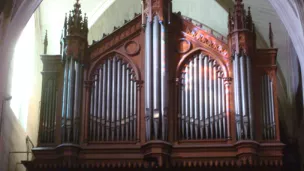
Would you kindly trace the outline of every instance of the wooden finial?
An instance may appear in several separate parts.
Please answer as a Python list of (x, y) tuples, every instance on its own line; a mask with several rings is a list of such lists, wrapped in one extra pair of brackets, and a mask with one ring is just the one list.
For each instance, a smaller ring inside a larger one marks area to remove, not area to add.
[(46, 31), (44, 41), (44, 54), (47, 54), (47, 50), (48, 42), (47, 29)]
[(272, 26), (270, 22), (269, 24), (269, 37), (270, 43), (270, 47), (273, 48), (273, 35)]

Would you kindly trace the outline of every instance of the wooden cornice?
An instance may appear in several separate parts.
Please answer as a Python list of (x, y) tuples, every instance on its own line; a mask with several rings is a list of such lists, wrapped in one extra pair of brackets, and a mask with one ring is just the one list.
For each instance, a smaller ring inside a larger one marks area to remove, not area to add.
[(122, 44), (125, 40), (127, 40), (135, 34), (140, 32), (142, 28), (141, 25), (141, 15), (137, 15), (134, 19), (127, 23), (123, 26), (119, 28), (118, 28), (113, 32), (99, 41), (90, 46), (88, 51), (89, 53), (90, 59), (93, 59), (107, 52)]

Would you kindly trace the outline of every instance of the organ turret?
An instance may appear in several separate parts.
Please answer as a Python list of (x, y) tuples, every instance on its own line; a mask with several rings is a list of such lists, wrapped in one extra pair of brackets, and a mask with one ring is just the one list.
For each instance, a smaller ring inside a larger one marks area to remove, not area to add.
[(29, 171), (33, 171), (41, 169), (56, 170), (78, 168), (76, 169), (143, 168), (156, 168), (160, 167), (177, 168), (205, 168), (224, 170), (246, 169), (261, 170), (281, 169), (283, 145), (280, 140), (276, 83), (276, 61), (277, 49), (273, 48), (273, 34), (270, 26), (270, 37), (271, 45), (269, 49), (257, 49), (256, 44), (256, 32), (249, 7), (246, 12), (242, 0), (235, 0), (234, 8), (228, 15), (228, 36), (224, 36), (200, 22), (177, 13), (172, 13), (172, 0), (142, 0), (142, 15), (135, 14), (134, 18), (120, 27), (114, 27), (114, 32), (88, 46), (87, 40), (88, 34), (87, 17), (82, 15), (80, 4), (77, 0), (72, 11), (65, 18), (61, 42), (61, 51), (59, 55), (42, 55), (43, 67), (43, 76), (38, 147), (32, 150), (35, 157), (33, 161), (24, 161), (23, 163)]

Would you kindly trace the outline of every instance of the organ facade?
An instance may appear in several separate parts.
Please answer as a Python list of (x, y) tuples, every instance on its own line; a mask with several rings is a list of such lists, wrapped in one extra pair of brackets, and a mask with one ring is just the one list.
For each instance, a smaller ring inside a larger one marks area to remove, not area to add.
[(273, 48), (271, 25), (270, 30), (271, 47), (267, 49), (257, 49), (255, 29), (250, 10), (245, 10), (242, 0), (235, 0), (234, 8), (228, 17), (228, 36), (223, 36), (205, 25), (178, 13), (172, 13), (172, 0), (142, 0), (142, 14), (135, 14), (134, 18), (101, 39), (88, 46), (88, 19), (81, 11), (81, 6), (77, 0), (72, 11), (66, 15), (60, 44), (61, 50), (60, 55), (40, 55), (43, 62), (41, 107), (38, 146), (32, 149), (34, 157), (33, 161), (22, 161), (26, 168), (30, 171), (45, 169), (49, 170), (76, 169), (145, 168), (197, 168), (231, 170), (240, 169), (277, 170), (282, 168), (283, 149), (284, 145), (280, 141), (276, 80), (276, 61), (277, 49)]

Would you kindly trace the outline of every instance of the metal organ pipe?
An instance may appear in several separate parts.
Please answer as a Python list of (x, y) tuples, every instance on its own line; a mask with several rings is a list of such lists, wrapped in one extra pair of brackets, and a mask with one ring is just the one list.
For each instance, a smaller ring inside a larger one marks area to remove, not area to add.
[(94, 80), (94, 97), (93, 118), (92, 117), (93, 121), (93, 140), (96, 141), (97, 139), (96, 140), (97, 136), (97, 121), (98, 109), (97, 111), (98, 107), (98, 102), (97, 104), (98, 100), (98, 73), (95, 73)]
[(161, 105), (162, 133), (162, 140), (166, 140), (168, 136), (168, 125), (167, 121), (168, 103), (168, 63), (167, 52), (166, 48), (167, 44), (166, 32), (166, 28), (164, 25), (164, 23), (160, 23), (161, 29), (160, 40), (161, 38), (161, 46), (160, 50), (161, 54), (160, 58), (161, 58), (161, 101)]
[(240, 59), (239, 55), (236, 54), (235, 57), (235, 64), (236, 70), (235, 77), (235, 81), (236, 101), (235, 103), (236, 107), (236, 114), (239, 125), (238, 123), (237, 127), (239, 128), (237, 133), (238, 139), (241, 139), (241, 135), (243, 131), (243, 117), (242, 110), (241, 105), (242, 107), (241, 92), (241, 85), (240, 68)]
[(152, 36), (151, 25), (152, 25), (149, 21), (146, 23), (145, 38), (145, 50), (146, 48), (145, 55), (145, 100), (145, 107), (146, 127), (146, 140), (148, 140), (148, 142), (151, 138), (151, 131), (152, 113), (152, 109), (151, 101), (153, 104), (152, 89), (152, 64)]
[(122, 111), (121, 113), (122, 97), (122, 78), (122, 62), (119, 58), (117, 65), (117, 97), (116, 101), (117, 99), (116, 105), (117, 103), (116, 112), (116, 134), (117, 140), (121, 140), (120, 132), (121, 126), (121, 119)]
[(180, 116), (181, 121), (180, 125), (181, 127), (181, 131), (180, 131), (182, 135), (181, 138), (184, 139), (185, 137), (185, 111), (186, 113), (185, 108), (185, 90), (186, 92), (185, 86), (186, 82), (185, 81), (185, 72), (183, 71), (181, 75), (182, 75), (181, 78), (181, 107), (180, 105), (181, 109), (181, 118)]
[(158, 139), (159, 128), (160, 118), (160, 87), (161, 89), (160, 84), (160, 28), (159, 21), (157, 16), (154, 17), (153, 28), (153, 114), (154, 130), (154, 134), (156, 139)]
[(204, 112), (205, 128), (206, 137), (208, 140), (209, 136), (209, 128), (210, 120), (208, 119), (210, 114), (209, 111), (209, 88), (208, 79), (209, 81), (208, 77), (209, 75), (208, 71), (209, 73), (208, 64), (208, 58), (209, 57), (205, 56), (204, 61), (204, 93), (205, 91), (204, 98), (204, 103), (205, 101), (204, 105), (205, 113)]
[(210, 104), (209, 112), (209, 116), (208, 116), (210, 127), (210, 137), (212, 140), (214, 133), (214, 118), (213, 120), (214, 114), (214, 110), (213, 97), (214, 99), (213, 90), (214, 92), (213, 87), (213, 60), (210, 60), (208, 64), (209, 64), (209, 69), (208, 67), (209, 73), (209, 81), (208, 79), (209, 85), (209, 106)]
[(90, 141), (132, 141), (136, 140), (137, 114), (137, 87), (136, 76), (131, 66), (120, 59), (116, 56), (116, 57), (105, 60), (101, 66), (93, 77), (94, 85), (91, 90), (90, 116), (89, 133), (89, 137)]
[(226, 115), (225, 110), (226, 106), (223, 73), (220, 66), (218, 66), (216, 62), (208, 57), (205, 57), (201, 54), (197, 56), (195, 55), (186, 65), (180, 77), (180, 114), (179, 118), (181, 134), (180, 139), (189, 139), (193, 140), (200, 139), (211, 139), (226, 138)]
[(194, 102), (194, 119), (195, 135), (195, 139), (198, 139), (199, 135), (199, 91), (198, 87), (199, 81), (198, 75), (199, 69), (198, 63), (199, 58), (197, 55), (194, 59), (194, 65), (193, 69), (194, 75), (193, 79), (194, 87), (193, 85)]
[(246, 62), (247, 62), (246, 66), (247, 64), (247, 77), (248, 93), (248, 111), (250, 127), (249, 126), (250, 132), (250, 138), (254, 139), (253, 138), (254, 134), (253, 130), (254, 131), (253, 114), (253, 102), (252, 87), (252, 83), (251, 66), (251, 58), (249, 57), (248, 56)]
[(133, 89), (134, 93), (133, 91), (134, 96), (133, 101), (133, 124), (134, 122), (133, 126), (133, 128), (134, 134), (133, 132), (134, 138), (132, 139), (136, 140), (137, 120), (137, 83), (135, 79), (136, 79), (135, 75), (134, 73), (133, 82), (133, 87), (134, 91)]
[(102, 88), (102, 67), (101, 67), (97, 70), (99, 71), (98, 84), (98, 106), (97, 121), (97, 138), (98, 142), (100, 140), (101, 130), (101, 124), (102, 108), (102, 91), (103, 93)]
[(271, 106), (270, 104), (271, 108), (271, 119), (272, 117), (271, 122), (271, 128), (273, 133), (272, 138), (273, 139), (277, 138), (276, 137), (276, 129), (275, 129), (276, 127), (274, 115), (275, 114), (274, 109), (274, 102), (273, 87), (273, 83), (271, 80), (270, 85), (270, 100)]
[(126, 97), (125, 95), (126, 99), (126, 106), (125, 104), (126, 110), (125, 108), (126, 112), (125, 125), (126, 132), (125, 136), (126, 134), (126, 140), (129, 140), (129, 126), (130, 110), (130, 73), (128, 64), (127, 63), (126, 70)]
[(272, 111), (271, 96), (271, 81), (269, 76), (267, 76), (267, 92), (268, 100), (267, 98), (268, 102), (269, 113), (268, 117), (269, 117), (268, 121), (269, 121), (268, 123), (269, 133), (269, 137), (271, 140), (273, 136), (272, 127)]
[(190, 109), (189, 106), (190, 108), (189, 101), (189, 82), (190, 84), (189, 79), (189, 69), (187, 66), (185, 69), (185, 123), (186, 121), (185, 127), (186, 125), (185, 134), (186, 132), (185, 137), (187, 139), (189, 139), (189, 134), (190, 118), (189, 113)]
[(62, 113), (62, 140), (65, 141), (66, 129), (67, 117), (66, 119), (67, 113), (67, 102), (68, 86), (69, 64), (69, 60), (68, 58), (65, 62), (64, 80), (63, 96)]
[(218, 105), (217, 100), (218, 96), (217, 91), (217, 66), (216, 61), (214, 61), (213, 68), (213, 77), (212, 79), (213, 83), (214, 103), (213, 101), (214, 107), (214, 113), (213, 117), (214, 123), (215, 138), (218, 138), (218, 118), (217, 120), (218, 116)]
[(223, 116), (222, 107), (222, 102), (221, 97), (222, 99), (221, 86), (221, 78), (222, 80), (221, 74), (220, 67), (218, 67), (217, 78), (217, 95), (218, 99), (217, 103), (218, 109), (217, 117), (218, 121), (218, 130), (219, 130), (218, 134), (219, 138), (223, 138), (222, 133), (222, 127), (223, 123), (222, 120)]
[(110, 135), (110, 124), (111, 108), (111, 99), (112, 83), (111, 81), (112, 77), (112, 64), (110, 60), (106, 61), (108, 62), (107, 69), (108, 69), (107, 76), (107, 104), (106, 121), (106, 140), (109, 141)]
[(199, 109), (199, 115), (200, 137), (203, 138), (204, 134), (205, 117), (204, 116), (204, 78), (203, 80), (204, 72), (204, 58), (203, 54), (200, 54), (199, 57), (198, 68), (199, 66), (198, 73), (198, 78), (199, 87), (198, 85), (199, 93), (199, 103), (198, 101)]
[(189, 72), (188, 70), (189, 74), (189, 115), (190, 113), (189, 117), (190, 121), (189, 120), (190, 130), (190, 139), (191, 139), (195, 138), (193, 136), (194, 129), (193, 131), (194, 127), (194, 103), (193, 99), (194, 95), (193, 91), (194, 87), (193, 84), (194, 86), (194, 81), (193, 76), (194, 72), (193, 61), (191, 61), (189, 67)]
[(133, 101), (134, 96), (134, 92), (133, 92), (134, 90), (133, 85), (134, 87), (133, 80), (133, 75), (134, 74), (130, 73), (130, 116), (129, 123), (130, 127), (129, 125), (130, 129), (130, 140), (133, 140), (133, 112), (134, 114), (133, 109), (134, 111), (133, 107), (133, 105), (134, 99)]
[(106, 127), (106, 120), (107, 104), (106, 102), (107, 98), (107, 70), (108, 72), (107, 67), (107, 62), (104, 62), (102, 69), (103, 69), (102, 84), (102, 104), (99, 105), (102, 105), (101, 122), (101, 140), (103, 141), (105, 137)]
[(125, 101), (126, 97), (126, 64), (123, 64), (122, 67), (122, 88), (121, 86), (122, 92), (122, 100), (121, 104), (122, 102), (121, 113), (121, 140), (125, 140), (125, 134), (126, 136), (125, 130), (125, 126), (126, 112), (126, 108), (125, 110), (126, 104), (126, 99)]
[(116, 90), (117, 86), (117, 59), (114, 57), (112, 60), (112, 101), (111, 108), (112, 106), (111, 119), (111, 141), (114, 141), (115, 135), (115, 119), (117, 104), (116, 106), (117, 89)]
[(222, 91), (221, 89), (222, 95), (222, 103), (223, 119), (223, 130), (224, 138), (227, 138), (227, 134), (230, 135), (227, 133), (228, 131), (227, 125), (229, 124), (226, 124), (228, 119), (226, 113), (227, 112), (226, 109), (227, 111), (226, 104), (226, 100), (230, 100), (226, 97), (225, 85), (224, 80), (224, 75), (222, 72), (222, 76), (221, 83), (222, 81), (221, 87)]
[(245, 76), (246, 78), (246, 66), (245, 62), (246, 62), (245, 56), (241, 56), (240, 60), (241, 84), (242, 82), (241, 86), (242, 102), (242, 109), (243, 125), (243, 134), (245, 139), (247, 139), (248, 121), (249, 121), (247, 107), (247, 99), (248, 101), (247, 92), (247, 82)]
[(266, 109), (266, 125), (267, 135), (267, 139), (269, 139), (271, 135), (270, 136), (270, 131), (269, 127), (270, 123), (270, 112), (269, 108), (270, 110), (269, 105), (269, 93), (268, 89), (269, 85), (268, 86), (269, 82), (267, 74), (264, 78), (264, 82), (265, 82), (264, 86), (265, 92), (265, 96), (266, 104), (265, 102), (266, 106), (265, 105)]

